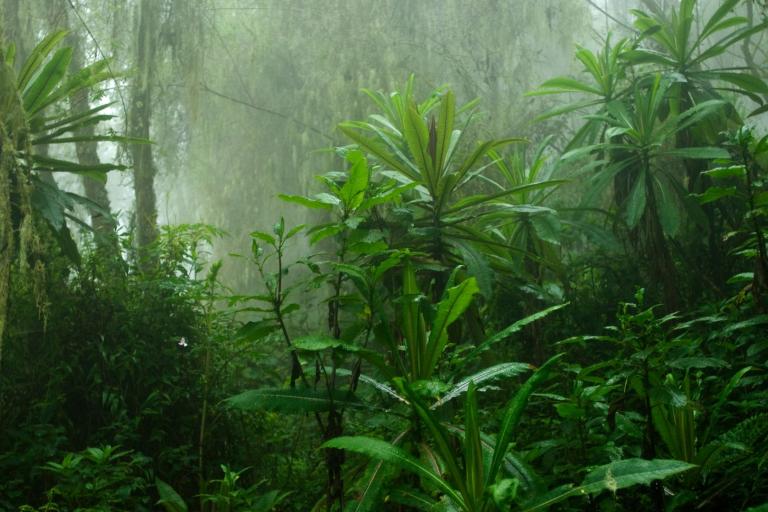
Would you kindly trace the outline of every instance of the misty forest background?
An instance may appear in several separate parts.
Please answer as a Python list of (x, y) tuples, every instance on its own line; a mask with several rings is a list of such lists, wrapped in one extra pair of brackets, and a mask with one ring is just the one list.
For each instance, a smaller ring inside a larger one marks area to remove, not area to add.
[(0, 511), (284, 511), (703, 510), (768, 511), (768, 245), (768, 4), (760, 0), (257, 1), (253, 0), (1, 0), (0, 37)]

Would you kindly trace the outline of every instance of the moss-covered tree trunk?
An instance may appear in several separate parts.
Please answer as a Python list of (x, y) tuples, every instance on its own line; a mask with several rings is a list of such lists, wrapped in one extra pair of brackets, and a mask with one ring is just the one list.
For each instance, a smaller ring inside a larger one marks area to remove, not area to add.
[(0, 368), (2, 364), (3, 340), (7, 322), (11, 275), (18, 253), (27, 254), (30, 239), (33, 235), (30, 201), (31, 188), (28, 173), (19, 162), (17, 155), (20, 148), (29, 150), (25, 117), (21, 101), (16, 86), (16, 77), (12, 68), (3, 60), (4, 50), (0, 41)]

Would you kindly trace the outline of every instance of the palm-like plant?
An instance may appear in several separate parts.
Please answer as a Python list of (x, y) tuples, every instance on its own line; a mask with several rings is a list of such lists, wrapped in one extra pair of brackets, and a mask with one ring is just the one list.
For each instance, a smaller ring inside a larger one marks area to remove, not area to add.
[[(535, 150), (529, 160), (524, 149), (514, 151), (505, 157), (494, 150), (489, 153), (495, 168), (501, 177), (498, 181), (485, 178), (497, 190), (518, 189), (508, 200), (497, 205), (498, 213), (488, 215), (488, 224), (509, 245), (516, 248), (511, 259), (513, 273), (526, 277), (528, 282), (538, 285), (542, 284), (547, 270), (562, 277), (562, 268), (559, 252), (561, 224), (558, 211), (546, 205), (561, 183), (552, 179), (557, 164), (551, 165), (545, 152), (551, 139), (549, 136)], [(532, 185), (538, 183), (550, 183), (546, 188), (525, 189), (525, 185)]]
[(449, 266), (463, 261), (460, 252), (463, 243), (480, 244), (486, 247), (499, 247), (498, 243), (477, 228), (479, 221), (498, 211), (497, 207), (499, 203), (519, 192), (549, 187), (558, 182), (552, 180), (525, 184), (489, 193), (478, 193), (477, 185), (489, 164), (482, 162), (491, 150), (512, 143), (525, 142), (519, 138), (510, 138), (479, 143), (473, 148), (465, 148), (466, 129), (455, 128), (457, 116), (471, 108), (472, 103), (457, 109), (452, 91), (435, 91), (428, 100), (418, 103), (413, 100), (412, 78), (403, 93), (396, 92), (388, 96), (367, 91), (382, 112), (371, 116), (368, 121), (348, 122), (340, 124), (341, 131), (379, 163), (378, 173), (415, 186), (414, 191), (407, 204), (414, 209), (412, 230), (403, 245), (418, 250), (424, 250), (436, 260)]
[[(568, 77), (558, 77), (545, 81), (537, 90), (529, 92), (526, 96), (538, 96), (558, 94), (570, 94), (587, 95), (585, 99), (554, 108), (537, 117), (538, 122), (549, 118), (574, 112), (604, 112), (607, 104), (624, 96), (627, 91), (626, 77), (627, 68), (623, 55), (633, 47), (628, 39), (622, 39), (612, 46), (610, 34), (605, 39), (602, 50), (596, 53), (581, 46), (576, 47), (575, 57), (583, 64), (587, 79), (576, 79)], [(569, 143), (567, 149), (577, 147), (582, 144), (602, 141), (604, 134), (601, 123), (597, 120), (588, 118)]]
[[(643, 0), (649, 11), (632, 10), (636, 18), (635, 25), (641, 32), (641, 37), (651, 39), (655, 44), (655, 48), (639, 47), (627, 52), (622, 56), (632, 65), (647, 63), (658, 65), (668, 73), (674, 73), (682, 90), (678, 98), (680, 110), (685, 110), (686, 106), (713, 97), (714, 91), (727, 91), (745, 95), (762, 104), (761, 95), (768, 95), (768, 86), (758, 77), (750, 73), (748, 67), (711, 67), (711, 61), (716, 57), (722, 55), (732, 46), (750, 36), (766, 29), (768, 25), (766, 21), (751, 27), (747, 18), (731, 14), (740, 0), (725, 0), (704, 24), (700, 31), (696, 33), (695, 14), (697, 0), (682, 0), (678, 8), (665, 13), (654, 0)], [(712, 80), (720, 81), (727, 85), (711, 85)]]
[(613, 181), (615, 189), (614, 202), (627, 226), (637, 237), (646, 258), (655, 263), (652, 270), (659, 282), (663, 283), (668, 306), (673, 307), (678, 303), (673, 262), (665, 238), (676, 236), (686, 215), (696, 217), (697, 208), (671, 170), (670, 164), (679, 158), (696, 159), (724, 158), (728, 156), (726, 151), (712, 147), (675, 148), (671, 143), (677, 133), (695, 124), (721, 106), (722, 102), (718, 100), (703, 102), (679, 114), (668, 112), (666, 102), (671, 82), (657, 74), (649, 85), (642, 87), (642, 81), (637, 85), (632, 102), (614, 101), (606, 106), (607, 114), (598, 118), (607, 125), (605, 143), (584, 147), (566, 154), (563, 158), (567, 159), (588, 153), (607, 150), (613, 159), (595, 175), (591, 182), (591, 193), (597, 194)]

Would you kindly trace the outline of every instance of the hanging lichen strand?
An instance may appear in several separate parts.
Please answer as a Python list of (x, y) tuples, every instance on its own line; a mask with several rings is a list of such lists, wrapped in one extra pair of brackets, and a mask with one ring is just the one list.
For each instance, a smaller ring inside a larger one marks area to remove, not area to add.
[(4, 49), (0, 45), (0, 122), (0, 367), (2, 364), (3, 340), (7, 319), (12, 269), (17, 261), (22, 277), (29, 277), (30, 262), (34, 262), (31, 274), (34, 292), (41, 313), (45, 306), (44, 279), (45, 273), (42, 261), (37, 257), (40, 253), (41, 242), (34, 220), (31, 205), (30, 165), (25, 165), (23, 161), (31, 155), (24, 112), (17, 88), (15, 74), (11, 66), (6, 62)]

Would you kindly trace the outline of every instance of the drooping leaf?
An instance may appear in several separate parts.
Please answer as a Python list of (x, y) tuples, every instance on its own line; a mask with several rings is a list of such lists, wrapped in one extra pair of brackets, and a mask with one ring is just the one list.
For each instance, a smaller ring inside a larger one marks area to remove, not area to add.
[(494, 344), (505, 339), (514, 334), (520, 331), (527, 325), (545, 317), (553, 312), (565, 307), (570, 303), (565, 303), (550, 307), (519, 320), (510, 325), (484, 341), (469, 353), (465, 359), (469, 361), (480, 355)]
[(165, 508), (166, 512), (187, 512), (188, 508), (181, 496), (168, 484), (159, 478), (155, 478), (155, 483), (160, 499), (155, 503), (161, 505)]
[(713, 202), (726, 197), (731, 197), (737, 194), (736, 186), (726, 187), (713, 186), (708, 188), (702, 193), (696, 195), (696, 198), (700, 204), (705, 204)]
[(460, 396), (468, 390), (471, 381), (478, 385), (488, 381), (519, 375), (531, 369), (532, 368), (530, 364), (514, 362), (508, 362), (495, 365), (486, 368), (461, 380), (452, 387), (449, 391), (433, 404), (430, 408), (435, 409), (451, 400)]
[(550, 370), (565, 354), (558, 354), (547, 361), (539, 368), (527, 380), (505, 407), (504, 414), (498, 434), (486, 480), (486, 486), (494, 482), (504, 459), (505, 455), (515, 429), (521, 418), (524, 409), (530, 396), (538, 385), (547, 378)]
[(304, 196), (280, 194), (277, 196), (284, 201), (301, 205), (309, 208), (330, 210), (338, 201), (335, 203), (329, 200), (304, 197)]
[(342, 436), (327, 441), (320, 447), (341, 449), (358, 453), (393, 464), (424, 479), (433, 485), (450, 498), (459, 506), (463, 507), (464, 501), (461, 495), (449, 485), (440, 475), (435, 473), (432, 469), (417, 460), (403, 450), (384, 441), (367, 437), (359, 436), (350, 437)]
[(745, 174), (745, 167), (742, 165), (733, 165), (735, 166), (719, 167), (701, 173), (712, 178), (717, 179), (724, 179), (734, 177), (743, 177)]
[(618, 461), (596, 468), (587, 475), (581, 485), (575, 487), (571, 485), (563, 486), (543, 495), (537, 497), (527, 503), (523, 508), (524, 512), (531, 512), (546, 509), (556, 503), (572, 497), (598, 493), (605, 490), (614, 491), (636, 485), (646, 485), (656, 480), (661, 480), (670, 476), (692, 469), (695, 465), (680, 461), (659, 459), (650, 460), (642, 459), (627, 459)]
[(245, 391), (225, 400), (226, 404), (234, 408), (242, 410), (268, 410), (286, 413), (324, 412), (329, 410), (333, 407), (339, 408), (346, 407), (365, 407), (354, 395), (336, 389), (331, 398), (326, 390), (302, 389), (295, 389), (257, 389)]

